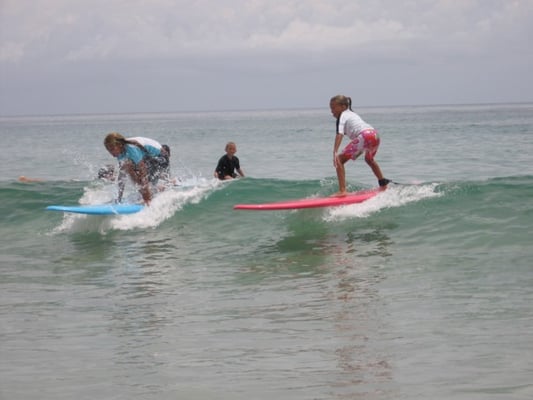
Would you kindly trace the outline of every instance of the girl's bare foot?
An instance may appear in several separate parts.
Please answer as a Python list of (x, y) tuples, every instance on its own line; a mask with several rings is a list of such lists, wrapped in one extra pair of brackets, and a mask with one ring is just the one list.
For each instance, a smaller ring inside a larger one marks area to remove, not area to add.
[(348, 193), (344, 191), (340, 191), (330, 196), (331, 197), (345, 197), (347, 194)]

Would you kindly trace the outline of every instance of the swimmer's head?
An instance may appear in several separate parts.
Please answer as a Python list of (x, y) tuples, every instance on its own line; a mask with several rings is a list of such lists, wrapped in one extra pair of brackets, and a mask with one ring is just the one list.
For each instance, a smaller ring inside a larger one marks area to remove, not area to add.
[(115, 167), (112, 165), (107, 165), (99, 169), (98, 174), (98, 179), (111, 180), (113, 180), (115, 176)]

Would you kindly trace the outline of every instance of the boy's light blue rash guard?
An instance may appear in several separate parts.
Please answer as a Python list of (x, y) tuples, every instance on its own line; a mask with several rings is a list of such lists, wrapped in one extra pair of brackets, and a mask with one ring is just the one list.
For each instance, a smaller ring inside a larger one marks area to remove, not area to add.
[[(137, 166), (143, 159), (145, 154), (137, 145), (125, 144), (125, 151), (118, 156), (117, 159), (120, 163), (126, 160), (131, 160)], [(146, 150), (147, 154), (151, 156), (156, 157), (160, 155), (160, 151), (161, 150), (149, 145), (145, 145), (147, 146), (143, 146)]]

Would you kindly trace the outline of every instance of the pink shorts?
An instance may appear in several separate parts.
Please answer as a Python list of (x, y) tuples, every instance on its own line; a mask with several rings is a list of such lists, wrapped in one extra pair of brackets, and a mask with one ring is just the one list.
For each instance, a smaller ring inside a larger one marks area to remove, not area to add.
[(365, 160), (372, 161), (374, 157), (377, 152), (380, 142), (379, 136), (377, 131), (373, 129), (368, 129), (363, 131), (345, 147), (342, 153), (344, 155), (348, 158), (354, 160), (358, 158), (365, 151)]

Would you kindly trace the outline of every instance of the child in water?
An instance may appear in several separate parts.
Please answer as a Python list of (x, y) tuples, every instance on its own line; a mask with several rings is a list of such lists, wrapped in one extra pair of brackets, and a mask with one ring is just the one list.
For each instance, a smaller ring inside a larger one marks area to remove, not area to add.
[(219, 160), (216, 168), (214, 174), (215, 178), (222, 180), (232, 179), (237, 177), (237, 173), (242, 177), (244, 177), (244, 173), (240, 167), (239, 159), (235, 155), (237, 148), (235, 142), (228, 142), (225, 148), (226, 154), (222, 156)]

